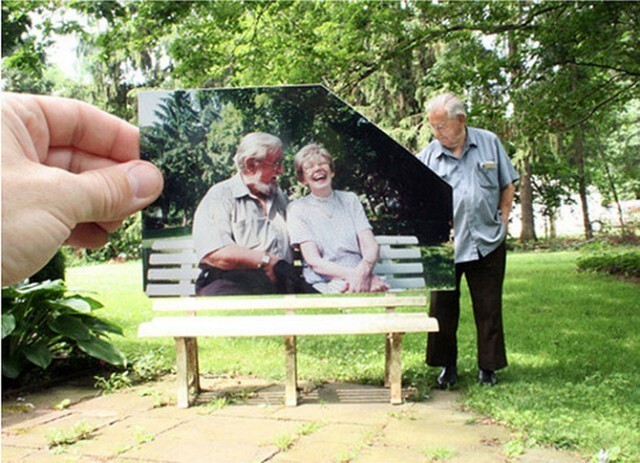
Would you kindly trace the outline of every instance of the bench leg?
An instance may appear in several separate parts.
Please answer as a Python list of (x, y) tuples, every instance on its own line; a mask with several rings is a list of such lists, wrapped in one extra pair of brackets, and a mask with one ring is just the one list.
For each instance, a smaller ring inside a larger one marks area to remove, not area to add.
[(199, 364), (197, 338), (186, 338), (187, 345), (188, 371), (188, 377), (189, 385), (193, 390), (194, 394), (198, 394), (200, 391)]
[(285, 406), (297, 406), (297, 359), (296, 336), (284, 336), (285, 348)]
[(390, 381), (389, 376), (391, 361), (391, 334), (387, 334), (385, 337), (385, 360), (384, 383), (384, 387), (389, 389), (390, 385)]
[(387, 367), (388, 371), (387, 372), (390, 389), (390, 402), (395, 405), (402, 404), (402, 369), (401, 364), (402, 342), (404, 333), (389, 333), (387, 338), (389, 350)]
[[(385, 389), (390, 387), (390, 381), (389, 376), (391, 361), (391, 334), (387, 334), (385, 337), (385, 362), (384, 385)], [(395, 308), (391, 308), (387, 307), (385, 311), (387, 313), (395, 313)]]
[(177, 404), (178, 408), (188, 408), (192, 401), (190, 393), (191, 387), (196, 395), (199, 391), (199, 378), (197, 348), (197, 340), (194, 338), (175, 337), (176, 351), (177, 375)]

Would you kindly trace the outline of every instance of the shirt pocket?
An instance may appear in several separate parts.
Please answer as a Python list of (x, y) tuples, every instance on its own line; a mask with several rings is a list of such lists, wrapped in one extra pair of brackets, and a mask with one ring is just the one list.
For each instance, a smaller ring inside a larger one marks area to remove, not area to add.
[(246, 219), (233, 222), (232, 227), (233, 238), (236, 244), (253, 249), (258, 248), (262, 245), (267, 233), (268, 221), (264, 218), (257, 218), (253, 219)]
[(499, 184), (498, 177), (498, 167), (496, 163), (492, 161), (482, 161), (478, 163), (477, 174), (478, 183), (480, 187), (490, 189), (498, 189)]

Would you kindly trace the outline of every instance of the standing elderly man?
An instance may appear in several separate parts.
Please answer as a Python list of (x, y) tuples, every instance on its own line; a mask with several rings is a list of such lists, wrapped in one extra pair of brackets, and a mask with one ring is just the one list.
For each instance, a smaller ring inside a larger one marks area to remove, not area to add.
[(488, 131), (467, 126), (464, 103), (452, 93), (437, 95), (427, 105), (428, 119), (436, 138), (417, 157), (452, 186), (454, 209), (454, 251), (456, 274), (456, 291), (434, 291), (431, 297), (431, 315), (438, 319), (441, 332), (429, 334), (427, 346), (427, 365), (444, 367), (437, 379), (438, 387), (445, 388), (455, 385), (457, 378), (457, 333), (460, 311), (459, 301), (461, 276), (465, 275), (470, 292), (476, 325), (479, 373), (478, 378), (481, 385), (495, 385), (497, 381), (495, 371), (505, 367), (507, 363), (502, 318), (502, 289), (505, 271), (507, 226), (518, 176), (501, 143), (496, 135)]
[(278, 178), (283, 172), (283, 153), (281, 140), (271, 134), (256, 132), (244, 136), (237, 149), (234, 159), (238, 172), (232, 177), (210, 188), (198, 207), (194, 216), (193, 235), (199, 265), (202, 271), (196, 283), (197, 296), (283, 293), (295, 290), (286, 286), (286, 277), (290, 275), (292, 258), (285, 221), (288, 199), (278, 185)]

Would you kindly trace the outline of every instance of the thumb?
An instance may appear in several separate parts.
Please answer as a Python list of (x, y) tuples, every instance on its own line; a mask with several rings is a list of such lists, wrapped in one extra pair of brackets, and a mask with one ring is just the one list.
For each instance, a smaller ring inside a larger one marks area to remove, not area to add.
[(152, 164), (145, 161), (132, 161), (104, 168), (86, 171), (76, 176), (76, 185), (78, 192), (71, 205), (75, 211), (76, 223), (115, 221), (122, 219), (143, 208), (155, 200), (162, 191), (163, 183), (162, 173)]

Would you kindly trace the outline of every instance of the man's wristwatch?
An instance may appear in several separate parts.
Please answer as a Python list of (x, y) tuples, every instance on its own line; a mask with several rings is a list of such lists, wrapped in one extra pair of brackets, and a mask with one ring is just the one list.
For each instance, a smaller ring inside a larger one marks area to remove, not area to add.
[(269, 264), (271, 259), (269, 254), (267, 253), (265, 253), (262, 258), (257, 268), (260, 269), (262, 269)]

